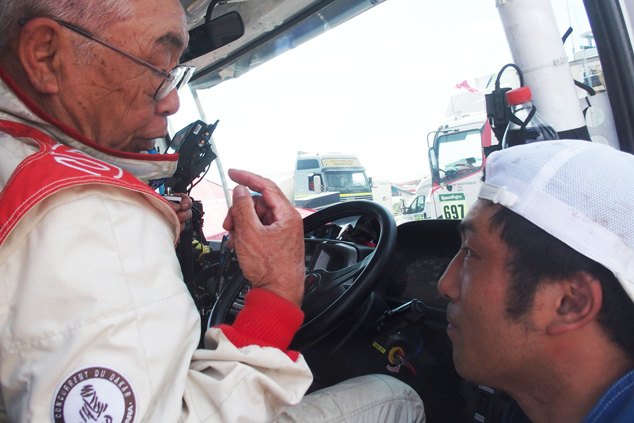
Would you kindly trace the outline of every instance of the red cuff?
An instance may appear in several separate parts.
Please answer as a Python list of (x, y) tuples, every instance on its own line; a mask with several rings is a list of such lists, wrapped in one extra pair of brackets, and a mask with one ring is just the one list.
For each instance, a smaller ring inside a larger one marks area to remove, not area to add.
[(285, 299), (265, 289), (254, 288), (249, 291), (245, 300), (245, 306), (231, 326), (225, 324), (218, 326), (232, 343), (239, 348), (251, 345), (256, 345), (264, 347), (274, 347), (284, 351), (292, 360), (297, 360), (299, 352), (286, 350), (303, 321), (304, 315), (299, 307)]

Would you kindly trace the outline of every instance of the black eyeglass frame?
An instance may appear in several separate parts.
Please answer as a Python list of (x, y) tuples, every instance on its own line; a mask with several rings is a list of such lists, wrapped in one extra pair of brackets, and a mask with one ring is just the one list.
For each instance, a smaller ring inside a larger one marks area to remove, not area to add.
[[(164, 71), (96, 37), (87, 31), (79, 27), (68, 22), (53, 18), (48, 18), (53, 20), (62, 26), (70, 30), (102, 45), (124, 56), (138, 64), (146, 67), (164, 78), (154, 94), (154, 98), (157, 102), (163, 99), (174, 89), (178, 89), (177, 90), (188, 83), (195, 70), (195, 66), (183, 65), (177, 65), (169, 72)], [(23, 18), (18, 21), (20, 26), (24, 26), (31, 18)]]

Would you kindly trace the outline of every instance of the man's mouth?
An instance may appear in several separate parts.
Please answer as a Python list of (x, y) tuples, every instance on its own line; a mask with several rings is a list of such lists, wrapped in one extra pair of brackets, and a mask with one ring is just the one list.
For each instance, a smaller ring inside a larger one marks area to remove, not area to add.
[(156, 143), (156, 139), (152, 138), (153, 139), (146, 138), (142, 138), (137, 141), (136, 146), (138, 150), (138, 152), (148, 152), (154, 149)]
[(456, 323), (456, 317), (448, 311), (447, 314), (447, 323), (448, 321), (447, 331), (455, 331), (458, 327)]

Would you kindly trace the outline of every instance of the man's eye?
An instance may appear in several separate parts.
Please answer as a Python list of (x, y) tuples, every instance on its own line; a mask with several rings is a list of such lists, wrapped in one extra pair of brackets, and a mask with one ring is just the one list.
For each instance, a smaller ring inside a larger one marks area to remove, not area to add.
[(471, 249), (466, 246), (464, 246), (461, 248), (465, 253), (465, 257), (469, 257), (473, 255), (473, 253)]

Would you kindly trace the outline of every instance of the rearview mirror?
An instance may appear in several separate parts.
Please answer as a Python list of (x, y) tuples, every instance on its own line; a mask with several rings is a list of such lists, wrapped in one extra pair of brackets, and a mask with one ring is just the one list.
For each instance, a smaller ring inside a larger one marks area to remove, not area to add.
[(233, 11), (212, 20), (199, 26), (194, 28), (189, 31), (189, 42), (188, 47), (181, 57), (179, 62), (183, 63), (201, 56), (226, 45), (244, 35), (245, 30), (243, 20), (238, 12)]
[(319, 175), (315, 175), (313, 178), (314, 186), (314, 190), (316, 194), (318, 194), (322, 192), (322, 185), (321, 176)]

